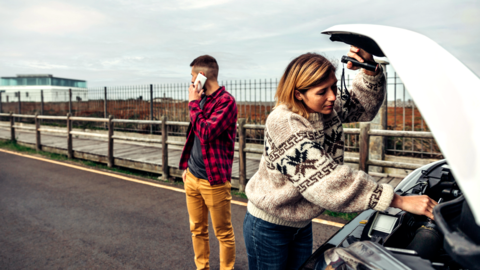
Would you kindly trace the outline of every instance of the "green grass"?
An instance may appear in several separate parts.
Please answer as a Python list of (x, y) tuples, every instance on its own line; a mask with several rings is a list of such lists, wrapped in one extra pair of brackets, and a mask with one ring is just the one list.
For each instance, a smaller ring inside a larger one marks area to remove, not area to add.
[[(53, 153), (42, 151), (37, 151), (29, 147), (24, 146), (12, 141), (6, 141), (0, 140), (0, 148), (13, 151), (35, 155), (40, 155), (49, 159), (60, 161), (66, 161), (77, 164), (97, 169), (115, 172), (118, 173), (145, 178), (159, 182), (172, 184), (180, 186), (184, 186), (182, 181), (174, 181), (174, 179), (169, 180), (165, 181), (158, 178), (159, 176), (158, 174), (150, 173), (142, 171), (115, 167), (111, 168), (104, 164), (90, 161), (75, 159), (70, 159), (65, 155)], [(359, 213), (343, 213), (326, 210), (324, 214), (329, 216), (341, 218), (345, 220), (349, 221), (356, 217)], [(232, 190), (231, 192), (233, 196), (239, 197), (244, 199), (248, 199), (245, 193), (237, 190)]]
[(358, 213), (347, 213), (335, 212), (327, 210), (325, 210), (325, 212), (323, 214), (334, 217), (342, 218), (343, 219), (349, 221), (353, 219), (360, 214)]
[(15, 142), (11, 141), (0, 141), (0, 148), (24, 153), (35, 154), (40, 154), (51, 159), (58, 160), (69, 160), (66, 156), (58, 154), (45, 152), (42, 151), (38, 152), (34, 149), (24, 146), (20, 145)]
[(240, 192), (236, 190), (233, 190), (232, 188), (231, 193), (236, 196), (244, 199), (248, 199), (245, 193), (244, 192)]

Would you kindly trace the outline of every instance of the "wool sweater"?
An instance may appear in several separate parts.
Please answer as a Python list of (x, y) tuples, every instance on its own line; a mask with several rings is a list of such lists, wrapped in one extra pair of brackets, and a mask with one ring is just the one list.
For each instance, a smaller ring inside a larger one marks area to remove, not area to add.
[(286, 105), (277, 106), (270, 114), (266, 121), (264, 151), (260, 162), (259, 169), (246, 185), (246, 194), (249, 200), (247, 209), (253, 216), (275, 224), (300, 228), (308, 225), (311, 220), (321, 214), (325, 209), (342, 212), (356, 212), (371, 208), (382, 211), (390, 205), (393, 198), (393, 187), (387, 184), (378, 184), (365, 172), (352, 169), (343, 163), (344, 153), (344, 136), (342, 123), (370, 121), (375, 117), (385, 97), (385, 80), (383, 72), (375, 76), (370, 76), (360, 72), (354, 79), (351, 91), (344, 91), (343, 96), (338, 92), (333, 112), (328, 115), (312, 112), (307, 119), (288, 109)]

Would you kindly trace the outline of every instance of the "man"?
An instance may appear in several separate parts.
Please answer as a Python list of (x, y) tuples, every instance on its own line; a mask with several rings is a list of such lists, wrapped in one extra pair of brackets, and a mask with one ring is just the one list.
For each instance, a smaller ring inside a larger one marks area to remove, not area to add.
[[(231, 222), (231, 184), (230, 184), (236, 133), (237, 109), (234, 97), (218, 84), (217, 77), (219, 68), (215, 59), (208, 55), (197, 57), (191, 64), (192, 83), (189, 88), (189, 97), (190, 125), (187, 131), (187, 140), (182, 153), (179, 169), (185, 170), (183, 174), (183, 180), (185, 184), (186, 198), (195, 257), (195, 262), (197, 269), (209, 269), (209, 257), (208, 212), (210, 212), (215, 234), (219, 242), (220, 250), (220, 269), (233, 269), (235, 260), (235, 241), (233, 229)], [(193, 85), (199, 73), (207, 77), (205, 85)]]

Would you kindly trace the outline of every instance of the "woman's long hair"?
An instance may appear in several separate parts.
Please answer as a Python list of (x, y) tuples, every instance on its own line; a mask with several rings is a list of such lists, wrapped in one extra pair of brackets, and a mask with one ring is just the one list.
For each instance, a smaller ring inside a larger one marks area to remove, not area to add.
[(295, 90), (297, 90), (303, 94), (311, 88), (319, 85), (329, 78), (331, 72), (335, 72), (336, 68), (332, 63), (323, 56), (315, 53), (306, 53), (292, 60), (286, 69), (280, 81), (275, 95), (276, 107), (280, 105), (286, 105), (288, 109), (308, 119), (309, 115), (308, 111), (303, 101), (297, 100), (295, 97)]

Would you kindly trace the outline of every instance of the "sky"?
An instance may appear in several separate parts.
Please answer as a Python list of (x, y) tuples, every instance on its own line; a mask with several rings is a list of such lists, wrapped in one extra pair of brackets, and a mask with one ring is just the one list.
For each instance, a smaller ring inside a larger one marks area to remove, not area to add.
[(480, 70), (480, 1), (451, 0), (377, 1), (348, 0), (326, 1), (313, 0), (299, 1), (278, 0), (274, 1), (188, 0), (167, 1), (155, 0), (85, 0), (55, 1), (1, 0), (0, 5), (0, 34), (0, 76), (14, 76), (18, 74), (52, 74), (57, 77), (87, 80), (89, 87), (186, 82), (190, 80), (190, 62), (199, 55), (208, 54), (216, 58), (220, 67), (219, 80), (262, 79), (279, 78), (290, 61), (301, 54), (308, 52), (319, 52), (331, 59), (338, 59), (348, 51), (348, 45), (332, 41), (320, 32), (334, 25), (355, 23), (387, 25), (411, 30), (427, 36), (439, 44), (460, 60), (479, 77)]

